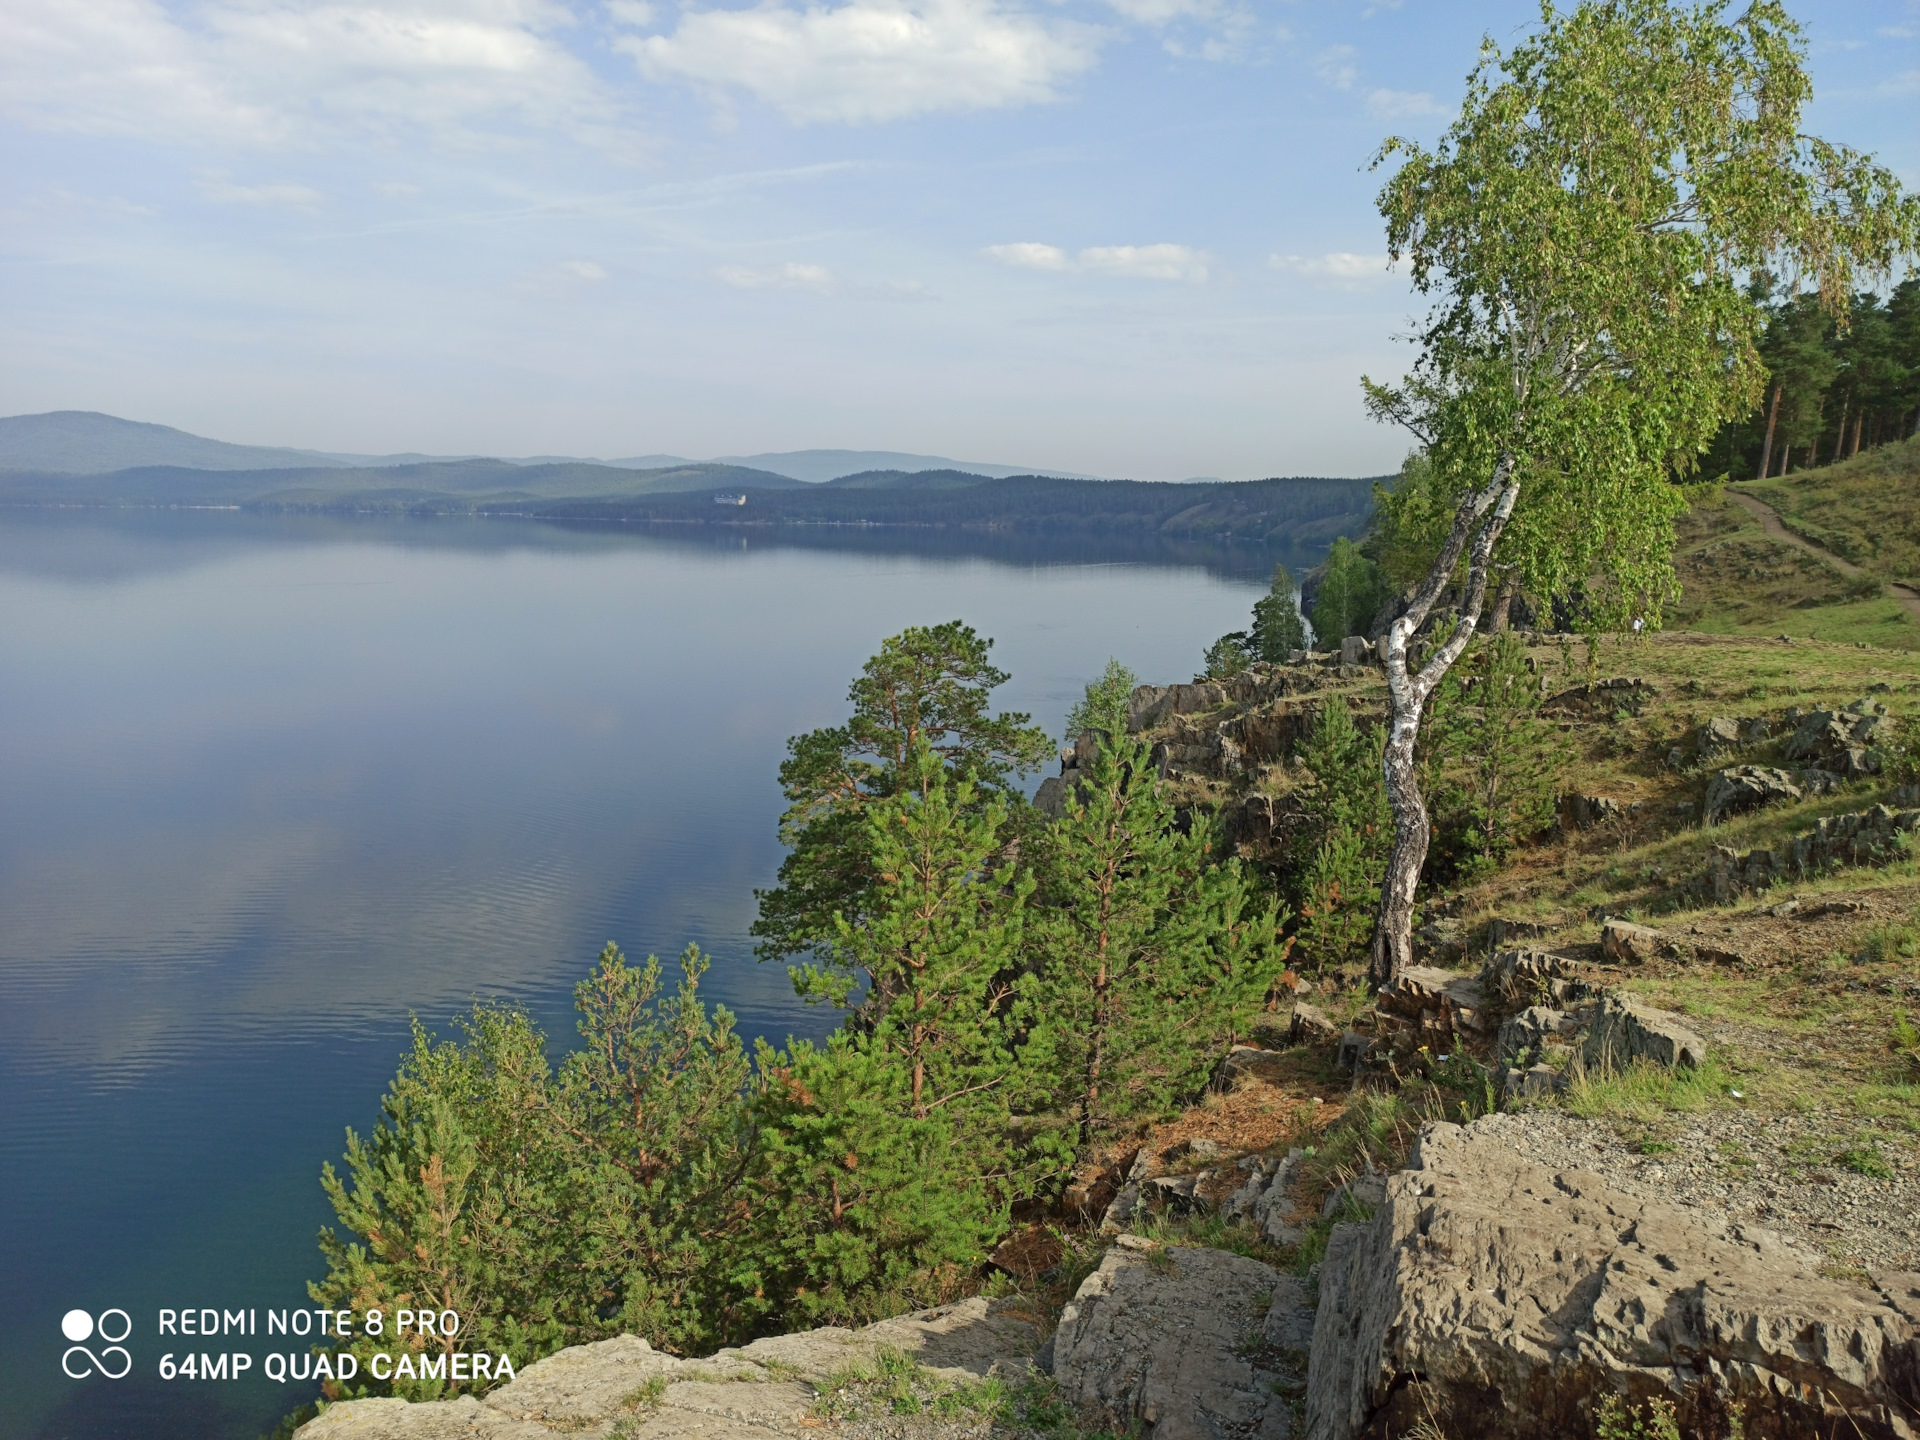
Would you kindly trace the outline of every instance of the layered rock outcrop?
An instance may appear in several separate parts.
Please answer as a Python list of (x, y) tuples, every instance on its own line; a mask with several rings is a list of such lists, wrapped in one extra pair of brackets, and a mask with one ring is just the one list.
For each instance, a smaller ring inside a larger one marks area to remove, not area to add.
[(1083, 1423), (1124, 1433), (1138, 1423), (1156, 1440), (1285, 1440), (1293, 1433), (1293, 1403), (1303, 1387), (1305, 1354), (1314, 1324), (1303, 1283), (1260, 1262), (1215, 1250), (1181, 1247), (1160, 1248), (1124, 1235), (1064, 1309), (1048, 1358), (1062, 1398)]
[(1434, 1123), (1421, 1135), (1409, 1168), (1389, 1178), (1372, 1221), (1334, 1228), (1322, 1269), (1305, 1409), (1308, 1440), (1398, 1436), (1436, 1415), (1448, 1432), (1500, 1440), (1539, 1440), (1590, 1432), (1595, 1409), (1609, 1395), (1670, 1398), (1678, 1405), (1682, 1433), (1721, 1434), (1737, 1409), (1749, 1440), (1846, 1434), (1869, 1440), (1909, 1440), (1920, 1405), (1920, 1275), (1879, 1276), (1871, 1287), (1826, 1278), (1813, 1260), (1760, 1231), (1713, 1232), (1675, 1208), (1625, 1194), (1587, 1171), (1556, 1171), (1520, 1158), (1499, 1136), (1517, 1118), (1494, 1115), (1467, 1127)]
[(1817, 825), (1774, 847), (1739, 853), (1728, 847), (1716, 847), (1710, 852), (1706, 874), (1699, 887), (1717, 903), (1728, 903), (1744, 893), (1760, 891), (1777, 882), (1801, 880), (1829, 866), (1884, 863), (1893, 856), (1901, 837), (1920, 831), (1920, 809), (1897, 810), (1887, 805), (1876, 805), (1872, 809), (1824, 818)]
[(1009, 1302), (978, 1298), (853, 1330), (831, 1327), (765, 1339), (697, 1361), (657, 1353), (631, 1334), (563, 1350), (524, 1369), (514, 1381), (482, 1397), (420, 1404), (382, 1397), (335, 1404), (296, 1432), (296, 1440), (553, 1440), (603, 1440), (616, 1434), (636, 1440), (766, 1440), (811, 1434), (819, 1424), (807, 1414), (819, 1383), (891, 1345), (937, 1375), (953, 1381), (1026, 1371), (1042, 1337), (1030, 1317)]

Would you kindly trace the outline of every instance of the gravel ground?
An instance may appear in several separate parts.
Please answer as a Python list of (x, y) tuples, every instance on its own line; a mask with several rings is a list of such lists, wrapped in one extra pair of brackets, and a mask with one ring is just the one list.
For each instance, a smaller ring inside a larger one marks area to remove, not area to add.
[(1855, 1174), (1834, 1158), (1859, 1130), (1857, 1120), (1820, 1114), (1769, 1116), (1730, 1110), (1702, 1116), (1675, 1116), (1657, 1138), (1670, 1148), (1643, 1155), (1610, 1124), (1545, 1110), (1517, 1116), (1499, 1132), (1515, 1151), (1546, 1166), (1594, 1171), (1625, 1192), (1674, 1204), (1716, 1228), (1737, 1222), (1766, 1229), (1825, 1263), (1877, 1271), (1920, 1270), (1920, 1179), (1910, 1158), (1893, 1146), (1879, 1147), (1893, 1178)]

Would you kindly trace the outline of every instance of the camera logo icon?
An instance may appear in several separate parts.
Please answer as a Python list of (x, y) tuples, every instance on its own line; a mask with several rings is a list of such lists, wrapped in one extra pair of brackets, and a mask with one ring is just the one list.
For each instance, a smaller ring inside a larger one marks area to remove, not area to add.
[[(113, 1308), (101, 1313), (97, 1320), (86, 1310), (72, 1309), (61, 1318), (61, 1332), (72, 1343), (62, 1356), (62, 1369), (69, 1378), (80, 1379), (96, 1373), (112, 1381), (123, 1378), (131, 1371), (131, 1355), (120, 1343), (131, 1334), (131, 1319), (125, 1310)], [(96, 1336), (106, 1344), (97, 1355), (83, 1343)]]

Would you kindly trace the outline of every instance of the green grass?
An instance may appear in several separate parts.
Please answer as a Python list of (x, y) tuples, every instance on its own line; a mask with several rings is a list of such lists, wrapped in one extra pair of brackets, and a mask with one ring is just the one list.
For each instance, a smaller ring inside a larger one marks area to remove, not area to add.
[(1920, 579), (1920, 518), (1912, 499), (1920, 480), (1920, 437), (1870, 450), (1841, 463), (1740, 485), (1775, 508), (1788, 528), (1832, 550), (1880, 578), (1913, 582)]
[(1848, 579), (1830, 562), (1767, 536), (1758, 520), (1724, 493), (1714, 491), (1701, 496), (1678, 524), (1674, 565), (1682, 592), (1667, 616), (1668, 629), (1733, 636), (1772, 636), (1784, 633), (1795, 638), (1920, 650), (1920, 630), (1909, 614), (1876, 580)]
[(897, 1417), (926, 1415), (949, 1420), (970, 1416), (993, 1422), (1007, 1416), (1014, 1397), (1008, 1385), (996, 1375), (976, 1380), (956, 1380), (934, 1373), (898, 1347), (882, 1344), (869, 1357), (856, 1360), (822, 1380), (809, 1412), (814, 1418), (831, 1422), (863, 1419), (882, 1414)]
[(1737, 1104), (1730, 1092), (1737, 1088), (1730, 1073), (1716, 1055), (1710, 1054), (1702, 1066), (1673, 1068), (1638, 1062), (1609, 1074), (1592, 1074), (1577, 1066), (1571, 1074), (1564, 1098), (1565, 1109), (1584, 1118), (1620, 1119), (1649, 1124), (1669, 1113), (1690, 1113)]

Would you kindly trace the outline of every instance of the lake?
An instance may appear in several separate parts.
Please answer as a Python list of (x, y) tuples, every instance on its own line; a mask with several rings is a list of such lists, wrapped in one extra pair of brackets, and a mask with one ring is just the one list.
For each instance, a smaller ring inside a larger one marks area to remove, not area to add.
[[(523, 521), (350, 519), (191, 511), (0, 511), (0, 1236), (0, 1355), (7, 1363), (0, 1438), (252, 1440), (313, 1392), (299, 1383), (159, 1380), (161, 1352), (216, 1344), (157, 1337), (159, 1308), (298, 1308), (320, 1267), (313, 1236), (331, 1217), (316, 1180), (322, 1161), (340, 1158), (345, 1127), (370, 1128), (414, 1014), (436, 1028), (482, 995), (522, 1001), (560, 1041), (572, 1038), (571, 989), (609, 938), (635, 958), (698, 943), (714, 957), (706, 991), (736, 1011), (748, 1035), (823, 1034), (835, 1017), (796, 1003), (783, 970), (754, 962), (746, 930), (779, 862), (777, 769), (788, 735), (844, 719), (848, 683), (883, 638), (911, 624), (962, 618), (990, 637), (1010, 681), (995, 698), (1058, 733), (1065, 711), (1111, 654), (1151, 681), (1189, 678), (1213, 637), (1242, 627), (1276, 557), (1298, 569), (1318, 554), (849, 531), (770, 537), (724, 530), (566, 529)], [(66, 1379), (61, 1317), (72, 1308), (131, 1316), (128, 1377)]]

